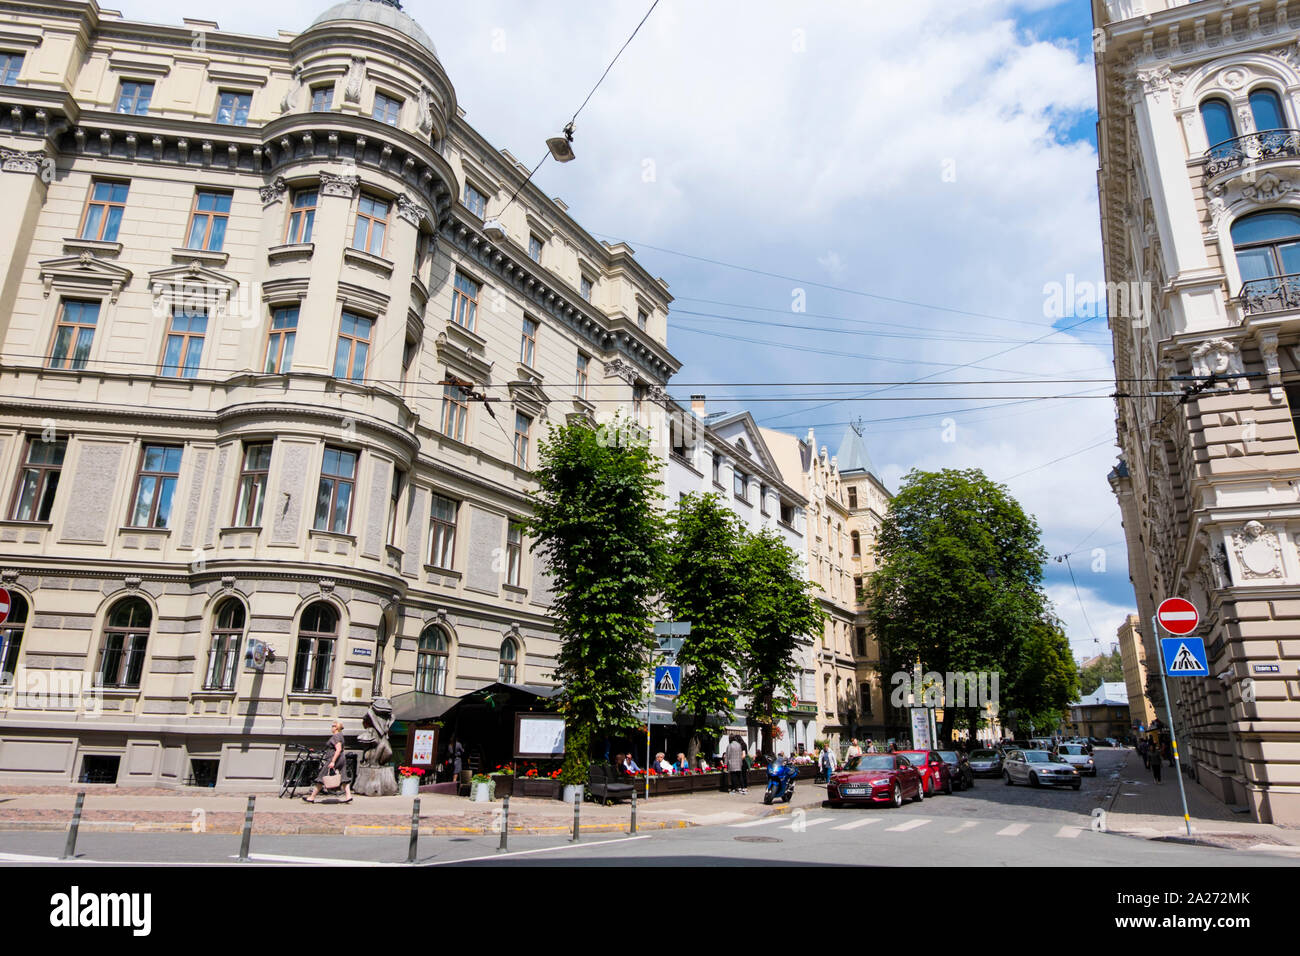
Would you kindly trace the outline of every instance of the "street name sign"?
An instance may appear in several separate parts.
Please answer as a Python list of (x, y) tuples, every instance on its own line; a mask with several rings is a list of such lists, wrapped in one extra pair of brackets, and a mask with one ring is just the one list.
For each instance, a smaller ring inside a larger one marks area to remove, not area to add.
[(1161, 648), (1165, 663), (1165, 673), (1169, 676), (1208, 676), (1209, 672), (1204, 643), (1202, 638), (1185, 637), (1161, 638)]
[(1199, 614), (1193, 603), (1181, 598), (1169, 598), (1161, 602), (1157, 610), (1157, 619), (1162, 627), (1169, 633), (1180, 635), (1187, 635), (1195, 631), (1199, 623)]

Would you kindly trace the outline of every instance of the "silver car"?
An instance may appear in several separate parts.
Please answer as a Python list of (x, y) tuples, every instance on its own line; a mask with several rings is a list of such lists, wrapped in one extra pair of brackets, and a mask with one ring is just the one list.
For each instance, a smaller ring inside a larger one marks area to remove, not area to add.
[(1003, 775), (1006, 785), (1010, 786), (1017, 783), (1023, 783), (1033, 786), (1070, 786), (1076, 790), (1080, 789), (1082, 781), (1077, 770), (1062, 758), (1040, 750), (1013, 750), (1008, 754), (1004, 763)]
[(1094, 758), (1090, 756), (1082, 745), (1066, 743), (1058, 746), (1056, 750), (1056, 754), (1078, 770), (1082, 775), (1096, 776), (1097, 772)]

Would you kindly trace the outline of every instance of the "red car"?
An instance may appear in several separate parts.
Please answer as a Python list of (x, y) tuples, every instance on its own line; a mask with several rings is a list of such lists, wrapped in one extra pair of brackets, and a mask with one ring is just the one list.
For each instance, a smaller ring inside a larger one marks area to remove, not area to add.
[(835, 808), (849, 802), (876, 803), (887, 803), (894, 807), (902, 806), (905, 798), (921, 800), (924, 794), (921, 774), (898, 754), (864, 754), (852, 758), (841, 768), (832, 774), (827, 787), (828, 803)]
[(939, 792), (949, 794), (953, 793), (953, 782), (950, 768), (937, 751), (899, 751), (921, 774), (925, 796), (931, 796)]

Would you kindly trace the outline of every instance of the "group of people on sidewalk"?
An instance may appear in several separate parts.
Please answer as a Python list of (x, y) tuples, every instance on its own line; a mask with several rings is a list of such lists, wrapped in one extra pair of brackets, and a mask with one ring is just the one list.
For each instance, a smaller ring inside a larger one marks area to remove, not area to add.
[(1160, 783), (1162, 779), (1162, 765), (1166, 760), (1171, 768), (1175, 765), (1172, 749), (1168, 738), (1157, 732), (1152, 732), (1142, 737), (1139, 741), (1137, 749), (1145, 767), (1150, 770), (1156, 783)]

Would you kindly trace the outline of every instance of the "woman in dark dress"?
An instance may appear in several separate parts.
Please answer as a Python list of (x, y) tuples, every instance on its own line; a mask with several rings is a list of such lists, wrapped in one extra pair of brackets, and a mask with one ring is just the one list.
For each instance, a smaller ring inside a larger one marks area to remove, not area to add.
[(303, 797), (304, 801), (314, 803), (324, 786), (324, 778), (328, 775), (336, 772), (340, 774), (345, 796), (343, 803), (350, 803), (352, 799), (347, 764), (344, 754), (345, 739), (341, 722), (335, 721), (332, 726), (332, 734), (326, 746), (326, 755), (322, 761), (321, 769), (318, 773), (310, 795)]

